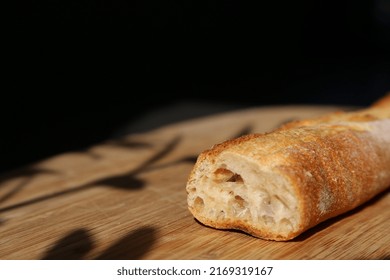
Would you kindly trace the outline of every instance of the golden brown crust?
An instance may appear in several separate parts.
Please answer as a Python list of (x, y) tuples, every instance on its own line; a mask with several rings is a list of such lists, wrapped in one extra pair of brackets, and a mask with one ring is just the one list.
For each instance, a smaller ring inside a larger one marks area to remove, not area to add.
[[(250, 222), (236, 219), (217, 221), (199, 213), (189, 204), (189, 209), (200, 222), (212, 227), (222, 229), (238, 229), (258, 237), (275, 240), (289, 240), (310, 228), (327, 219), (339, 215), (356, 207), (390, 186), (390, 136), (390, 94), (382, 100), (375, 103), (373, 107), (356, 112), (348, 113), (339, 112), (316, 119), (293, 122), (285, 125), (273, 132), (264, 134), (252, 134), (218, 144), (201, 154), (190, 176), (188, 186), (193, 188), (199, 175), (201, 166), (214, 163), (221, 154), (227, 152), (237, 154), (259, 164), (270, 164), (275, 172), (282, 174), (288, 180), (298, 199), (298, 208), (300, 220), (298, 228), (286, 234), (280, 234), (262, 229)], [(220, 170), (221, 175), (226, 171)]]
[[(285, 167), (281, 167), (285, 173), (289, 174), (293, 185), (301, 198), (303, 212), (302, 217), (301, 232), (325, 220), (338, 215), (354, 208), (371, 198), (384, 189), (385, 185), (381, 187), (377, 187), (374, 180), (377, 172), (388, 169), (390, 161), (380, 159), (380, 149), (371, 144), (370, 137), (364, 132), (358, 132), (351, 130), (345, 130), (332, 135), (322, 136), (312, 142), (304, 143), (300, 144), (296, 153), (290, 155), (290, 160), (295, 163)], [(310, 178), (305, 174), (310, 171)]]
[(374, 108), (389, 108), (390, 106), (390, 92), (388, 92), (387, 95), (376, 102), (370, 107)]

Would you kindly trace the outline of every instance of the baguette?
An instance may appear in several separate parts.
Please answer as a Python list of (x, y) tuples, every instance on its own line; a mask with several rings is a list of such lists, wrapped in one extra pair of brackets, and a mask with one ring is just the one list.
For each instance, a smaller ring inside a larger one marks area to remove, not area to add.
[(346, 212), (364, 203), (390, 186), (390, 94), (366, 109), (353, 112), (339, 112), (314, 119), (291, 122), (269, 133), (247, 135), (218, 144), (200, 154), (190, 175), (186, 186), (188, 207), (193, 216), (204, 225), (219, 229), (237, 229), (259, 238), (280, 241), (291, 240), (303, 232), (323, 221)]

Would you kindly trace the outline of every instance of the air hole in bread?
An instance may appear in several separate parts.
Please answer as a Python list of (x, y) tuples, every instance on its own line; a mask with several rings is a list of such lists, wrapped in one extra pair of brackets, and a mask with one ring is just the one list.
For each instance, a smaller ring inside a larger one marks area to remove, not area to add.
[(224, 168), (217, 168), (214, 173), (215, 177), (215, 181), (218, 183), (226, 182), (245, 183), (240, 175), (235, 173), (228, 169)]
[(243, 208), (243, 209), (247, 207), (247, 203), (241, 196), (237, 195), (233, 198), (236, 200), (234, 200), (236, 204), (237, 205), (241, 208)]
[(196, 188), (194, 187), (195, 188), (190, 188), (190, 190), (188, 191), (192, 192), (196, 192)]
[(226, 181), (229, 182), (242, 183), (244, 182), (242, 178), (239, 174), (234, 174), (231, 178)]
[(202, 210), (203, 206), (204, 208), (204, 203), (203, 199), (198, 196), (197, 196), (194, 201), (194, 208), (198, 211)]
[(267, 225), (274, 224), (275, 222), (274, 218), (270, 216), (266, 215), (262, 215), (261, 217), (265, 225)]

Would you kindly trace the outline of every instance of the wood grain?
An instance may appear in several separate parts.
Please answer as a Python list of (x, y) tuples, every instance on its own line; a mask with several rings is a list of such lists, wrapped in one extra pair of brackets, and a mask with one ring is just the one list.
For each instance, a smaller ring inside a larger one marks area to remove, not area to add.
[(178, 123), (146, 133), (130, 135), (122, 139), (109, 141), (80, 152), (75, 152), (59, 155), (0, 177), (0, 259), (7, 259), (390, 259), (390, 195), (389, 190), (364, 205), (344, 215), (325, 222), (289, 242), (264, 241), (237, 231), (225, 231), (208, 228), (197, 222), (187, 210), (185, 186), (190, 171), (198, 154), (216, 143), (248, 133), (270, 131), (286, 121), (320, 115), (338, 109), (333, 107), (299, 106), (281, 106), (249, 109)]

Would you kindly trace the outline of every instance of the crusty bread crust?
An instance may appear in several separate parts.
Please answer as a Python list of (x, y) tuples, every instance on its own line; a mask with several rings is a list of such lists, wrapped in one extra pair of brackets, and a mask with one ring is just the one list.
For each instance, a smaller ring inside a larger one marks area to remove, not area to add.
[(189, 209), (195, 218), (205, 225), (220, 229), (238, 229), (260, 238), (272, 240), (289, 240), (321, 222), (350, 210), (367, 201), (390, 186), (390, 94), (369, 108), (354, 112), (339, 112), (315, 119), (291, 122), (272, 132), (263, 134), (252, 134), (218, 144), (200, 154), (188, 180), (187, 187)]

